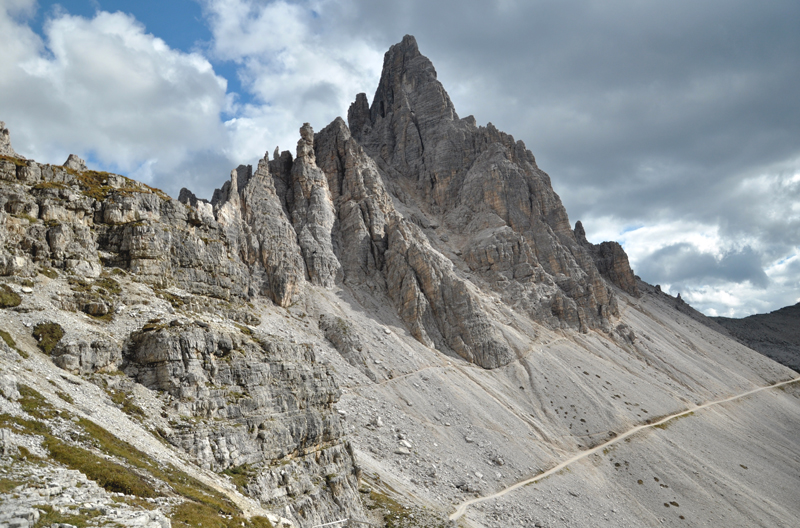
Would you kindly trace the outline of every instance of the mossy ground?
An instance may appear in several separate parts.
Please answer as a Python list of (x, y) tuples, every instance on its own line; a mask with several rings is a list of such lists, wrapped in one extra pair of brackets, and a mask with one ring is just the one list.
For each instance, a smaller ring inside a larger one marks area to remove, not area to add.
[(22, 300), (20, 296), (6, 285), (4, 284), (0, 284), (0, 308), (12, 308), (20, 305)]
[(64, 334), (63, 328), (57, 323), (50, 322), (48, 323), (41, 323), (35, 326), (32, 334), (38, 341), (38, 346), (44, 353), (49, 355), (53, 349), (63, 336)]
[(28, 358), (30, 354), (18, 348), (15, 341), (8, 331), (0, 330), (0, 337), (8, 346), (14, 350), (24, 358)]
[(108, 389), (108, 393), (111, 399), (115, 404), (120, 405), (122, 410), (128, 415), (142, 418), (146, 416), (145, 411), (134, 402), (132, 396), (121, 390), (112, 391)]
[(79, 528), (87, 527), (91, 525), (90, 520), (95, 517), (102, 515), (100, 511), (87, 509), (79, 510), (80, 514), (63, 514), (56, 511), (49, 505), (36, 505), (36, 508), (41, 511), (39, 520), (35, 525), (36, 528), (43, 527), (70, 525)]

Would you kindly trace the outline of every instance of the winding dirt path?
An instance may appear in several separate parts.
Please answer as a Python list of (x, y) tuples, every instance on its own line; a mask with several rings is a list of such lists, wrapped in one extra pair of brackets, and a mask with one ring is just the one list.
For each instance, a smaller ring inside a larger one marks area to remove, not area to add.
[(800, 381), (800, 377), (758, 388), (720, 400), (713, 401), (670, 415), (650, 424), (639, 425), (619, 435), (604, 443), (582, 452), (535, 476), (516, 483), (504, 489), (487, 496), (479, 497), (461, 503), (449, 517), (450, 520), (457, 520), (465, 514), (468, 507), (474, 504), (495, 499), (526, 485), (537, 482), (563, 469), (571, 464), (635, 434), (639, 431), (661, 425), (669, 421), (706, 408), (742, 398), (762, 391), (779, 387)]

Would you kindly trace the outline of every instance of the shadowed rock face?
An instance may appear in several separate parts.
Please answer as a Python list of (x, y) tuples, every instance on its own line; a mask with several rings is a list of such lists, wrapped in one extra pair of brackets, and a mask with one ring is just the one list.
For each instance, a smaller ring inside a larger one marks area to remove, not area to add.
[(627, 255), (620, 244), (614, 241), (607, 241), (600, 244), (593, 244), (586, 239), (585, 231), (581, 222), (577, 220), (574, 232), (576, 238), (580, 245), (589, 251), (593, 258), (598, 270), (607, 279), (629, 294), (635, 296), (641, 295), (636, 284), (636, 278), (630, 266)]
[(353, 138), (342, 120), (338, 119), (317, 135), (315, 140), (317, 161), (325, 172), (338, 214), (338, 228), (335, 235), (346, 282), (354, 287), (366, 286), (372, 291), (388, 295), (397, 307), (399, 314), (415, 337), (426, 345), (457, 354), (485, 368), (494, 368), (508, 363), (517, 356), (512, 348), (483, 313), (478, 291), (457, 275), (452, 262), (432, 247), (424, 233), (397, 211), (383, 182), (385, 178), (374, 162)]

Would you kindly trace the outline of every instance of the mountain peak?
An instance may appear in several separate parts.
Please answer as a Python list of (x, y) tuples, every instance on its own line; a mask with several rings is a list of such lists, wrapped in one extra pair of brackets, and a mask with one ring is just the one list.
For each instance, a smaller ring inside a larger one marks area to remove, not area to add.
[(420, 53), (416, 40), (413, 36), (406, 35), (401, 42), (392, 46), (385, 54), (381, 79), (370, 109), (370, 117), (373, 124), (379, 119), (385, 118), (391, 114), (405, 110), (410, 110), (414, 113), (418, 113), (428, 121), (433, 122), (443, 119), (451, 120), (458, 119), (453, 104), (437, 77), (436, 71), (431, 61)]
[(417, 42), (414, 36), (406, 34), (401, 41), (401, 42), (391, 47), (390, 50), (395, 48), (404, 50), (403, 52), (409, 55), (420, 55)]

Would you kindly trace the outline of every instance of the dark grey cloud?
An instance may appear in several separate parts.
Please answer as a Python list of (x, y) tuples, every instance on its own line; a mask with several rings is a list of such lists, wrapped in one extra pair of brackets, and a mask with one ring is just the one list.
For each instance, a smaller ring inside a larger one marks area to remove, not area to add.
[[(645, 253), (632, 247), (638, 272), (655, 282), (683, 281), (697, 286), (749, 280), (760, 289), (768, 285), (765, 268), (800, 248), (800, 218), (795, 205), (800, 202), (800, 142), (800, 49), (800, 3), (787, 1), (765, 3), (745, 0), (693, 2), (575, 1), (569, 2), (473, 1), (431, 3), (414, 0), (394, 4), (356, 0), (348, 22), (378, 46), (387, 47), (409, 32), (416, 36), (422, 52), (431, 58), (460, 115), (474, 114), (480, 124), (489, 121), (527, 144), (561, 196), (572, 220), (582, 219), (591, 240), (594, 226), (638, 227), (678, 222), (703, 226), (716, 234), (716, 258), (674, 238)], [(785, 281), (772, 294), (776, 300), (800, 295), (798, 282)]]
[[(696, 212), (704, 192), (712, 193), (718, 184), (736, 182), (746, 171), (800, 155), (800, 104), (794, 95), (800, 88), (800, 31), (796, 30), (800, 4), (789, 2), (724, 1), (651, 3), (635, 2), (440, 2), (405, 1), (398, 5), (362, 0), (352, 24), (385, 47), (399, 40), (403, 32), (414, 32), (424, 53), (432, 59), (461, 114), (475, 114), (480, 123), (490, 121), (528, 144), (567, 201), (572, 215), (583, 216), (613, 197), (624, 203), (617, 215), (641, 217), (676, 211)], [(594, 200), (580, 194), (583, 187), (592, 189)], [(461, 84), (473, 88), (460, 92)]]
[(716, 284), (728, 282), (737, 283), (748, 281), (754, 286), (765, 289), (770, 282), (762, 267), (760, 255), (747, 246), (741, 250), (728, 252), (719, 257), (701, 250), (689, 243), (679, 243), (667, 246), (653, 252), (639, 264), (638, 272), (646, 280), (658, 280), (668, 283)]

